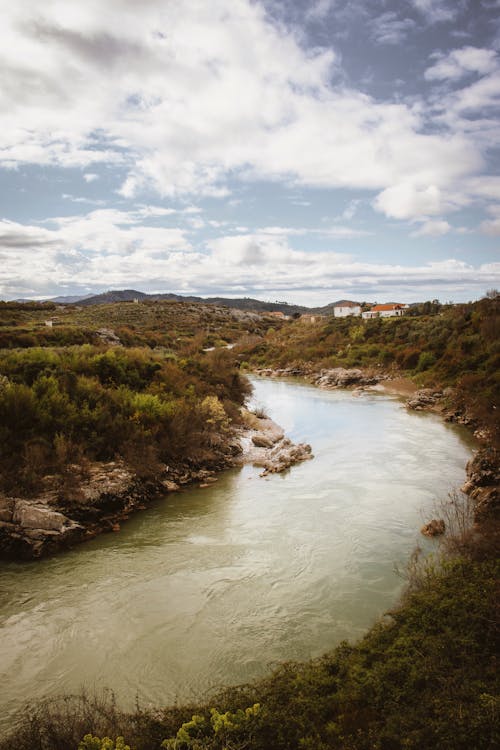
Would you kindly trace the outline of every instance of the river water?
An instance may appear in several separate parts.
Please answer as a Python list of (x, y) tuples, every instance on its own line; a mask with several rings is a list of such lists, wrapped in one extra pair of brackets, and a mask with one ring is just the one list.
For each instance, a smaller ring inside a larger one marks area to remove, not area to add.
[(137, 695), (142, 703), (162, 703), (193, 698), (215, 688), (260, 676), (280, 660), (311, 658), (335, 646), (341, 639), (357, 637), (396, 600), (403, 583), (394, 566), (403, 566), (416, 543), (424, 544), (418, 528), (432, 516), (433, 504), (464, 481), (464, 466), (472, 451), (461, 432), (429, 414), (408, 413), (397, 398), (367, 393), (358, 397), (347, 391), (324, 391), (294, 382), (255, 379), (255, 398), (295, 441), (309, 441), (316, 457), (284, 474), (260, 478), (258, 469), (249, 466), (224, 473), (211, 488), (197, 488), (170, 495), (124, 524), (120, 533), (103, 535), (67, 553), (33, 563), (3, 564), (0, 570), (0, 715), (4, 728), (27, 701), (88, 687), (113, 686), (122, 705), (131, 705)]

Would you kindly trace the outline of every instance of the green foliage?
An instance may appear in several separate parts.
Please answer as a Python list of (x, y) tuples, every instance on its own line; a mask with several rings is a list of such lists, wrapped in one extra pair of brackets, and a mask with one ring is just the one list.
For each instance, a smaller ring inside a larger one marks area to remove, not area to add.
[(94, 737), (90, 734), (87, 734), (80, 743), (77, 750), (131, 750), (130, 746), (125, 743), (124, 738), (120, 736), (114, 741), (107, 737), (101, 739), (98, 737)]
[(160, 746), (166, 750), (193, 750), (212, 747), (217, 748), (235, 748), (247, 746), (252, 737), (255, 726), (255, 719), (259, 716), (261, 707), (259, 703), (254, 703), (253, 705), (244, 709), (238, 708), (235, 712), (229, 711), (221, 712), (213, 707), (209, 709), (209, 719), (202, 714), (196, 714), (192, 716), (190, 721), (184, 722), (177, 732), (176, 737), (164, 740)]
[(425, 351), (420, 353), (416, 369), (418, 373), (427, 370), (433, 366), (436, 361), (436, 357), (433, 353), (428, 351)]
[(3, 487), (30, 490), (41, 476), (52, 471), (64, 472), (65, 463), (82, 458), (105, 460), (121, 455), (145, 474), (151, 473), (158, 463), (179, 459), (211, 461), (224, 444), (220, 438), (228, 433), (249, 387), (235, 368), (229, 351), (213, 352), (213, 356), (195, 355), (177, 361), (139, 349), (116, 348), (105, 351), (87, 345), (62, 349), (34, 349), (10, 351), (0, 360), (0, 470)]

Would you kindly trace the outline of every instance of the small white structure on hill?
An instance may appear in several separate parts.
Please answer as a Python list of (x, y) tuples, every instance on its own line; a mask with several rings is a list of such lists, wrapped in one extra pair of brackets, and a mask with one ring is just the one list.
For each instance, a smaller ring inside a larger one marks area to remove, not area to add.
[(390, 303), (392, 304), (381, 304), (373, 306), (370, 310), (362, 313), (362, 318), (367, 319), (381, 317), (387, 317), (402, 316), (409, 307), (409, 304)]
[(361, 307), (358, 303), (346, 301), (334, 306), (334, 317), (360, 316), (361, 312)]

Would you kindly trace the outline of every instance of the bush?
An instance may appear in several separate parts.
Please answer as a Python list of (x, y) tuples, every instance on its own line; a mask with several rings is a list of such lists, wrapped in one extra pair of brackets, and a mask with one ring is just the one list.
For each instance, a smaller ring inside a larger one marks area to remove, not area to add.
[(419, 356), (418, 363), (416, 368), (418, 372), (421, 372), (429, 369), (435, 364), (436, 360), (435, 355), (431, 352), (427, 351), (423, 351)]

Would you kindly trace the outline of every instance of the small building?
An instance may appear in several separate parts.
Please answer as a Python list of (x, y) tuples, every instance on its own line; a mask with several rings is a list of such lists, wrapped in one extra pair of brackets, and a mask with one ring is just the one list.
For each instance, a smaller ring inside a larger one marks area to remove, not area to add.
[(290, 320), (290, 316), (289, 315), (285, 315), (285, 313), (280, 310), (271, 310), (269, 311), (261, 314), (265, 315), (269, 315), (273, 318), (279, 318), (279, 320)]
[(307, 324), (316, 324), (322, 322), (325, 318), (325, 316), (320, 314), (306, 314), (308, 313), (300, 315), (300, 322)]
[(409, 304), (392, 303), (387, 304), (381, 304), (373, 306), (370, 310), (362, 313), (362, 319), (368, 319), (380, 317), (389, 317), (402, 316), (409, 307)]
[(348, 301), (344, 301), (334, 306), (334, 317), (338, 317), (359, 316), (361, 313), (361, 306), (357, 303)]

